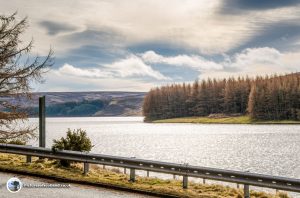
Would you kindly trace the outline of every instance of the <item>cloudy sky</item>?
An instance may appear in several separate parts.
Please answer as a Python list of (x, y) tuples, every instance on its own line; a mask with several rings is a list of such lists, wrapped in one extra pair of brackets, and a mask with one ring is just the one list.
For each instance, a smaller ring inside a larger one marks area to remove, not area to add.
[(28, 16), (29, 26), (23, 37), (24, 41), (34, 40), (34, 49), (31, 54), (45, 55), (51, 46), (55, 53), (55, 64), (45, 77), (46, 81), (41, 85), (33, 85), (35, 91), (92, 91), (109, 90), (146, 91), (155, 86), (177, 82), (190, 82), (196, 79), (217, 78), (242, 75), (250, 75), (281, 74), (300, 71), (300, 0), (205, 0), (67, 0), (0, 0), (0, 14), (7, 15), (17, 11), (20, 18)]

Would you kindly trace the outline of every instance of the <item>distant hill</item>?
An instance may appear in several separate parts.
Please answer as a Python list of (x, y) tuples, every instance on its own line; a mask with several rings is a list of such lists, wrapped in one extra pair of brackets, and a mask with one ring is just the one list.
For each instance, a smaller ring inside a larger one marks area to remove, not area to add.
[[(38, 92), (33, 94), (33, 99), (29, 101), (24, 98), (22, 98), (18, 101), (10, 97), (10, 99), (17, 103), (21, 103), (23, 107), (27, 109), (31, 116), (37, 116), (38, 110), (38, 97), (46, 95), (46, 112), (47, 116), (55, 117), (78, 116), (142, 116), (142, 105), (144, 97), (146, 93), (142, 92)], [(0, 98), (0, 100), (9, 99), (7, 98)]]

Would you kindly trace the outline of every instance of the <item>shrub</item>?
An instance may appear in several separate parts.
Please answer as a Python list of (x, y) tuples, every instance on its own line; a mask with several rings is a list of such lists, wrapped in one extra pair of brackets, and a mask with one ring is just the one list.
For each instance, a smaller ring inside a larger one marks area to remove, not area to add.
[[(58, 150), (66, 150), (79, 151), (83, 152), (84, 151), (89, 152), (92, 148), (93, 146), (89, 137), (87, 137), (86, 131), (81, 129), (78, 129), (71, 131), (71, 129), (68, 129), (66, 138), (63, 137), (58, 140), (53, 139), (54, 144), (52, 145), (52, 149), (54, 152)], [(71, 162), (67, 160), (60, 160), (60, 163), (62, 166), (69, 167)]]

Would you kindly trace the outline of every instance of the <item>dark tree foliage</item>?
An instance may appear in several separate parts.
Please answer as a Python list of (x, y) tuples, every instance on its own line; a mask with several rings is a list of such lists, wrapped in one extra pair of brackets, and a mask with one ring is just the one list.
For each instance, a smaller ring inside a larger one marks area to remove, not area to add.
[(18, 98), (21, 96), (30, 98), (30, 82), (40, 82), (42, 79), (42, 74), (47, 71), (47, 68), (53, 64), (52, 53), (51, 49), (45, 59), (38, 56), (34, 57), (30, 56), (29, 52), (31, 51), (33, 45), (32, 41), (24, 45), (20, 37), (27, 27), (27, 19), (19, 20), (16, 19), (16, 14), (9, 16), (0, 15), (0, 97), (4, 98), (0, 103), (0, 108), (8, 110), (4, 112), (0, 112), (0, 140), (7, 141), (13, 141), (17, 139), (25, 140), (33, 136), (34, 128), (17, 128), (17, 121), (23, 120), (27, 118), (27, 113), (21, 110), (20, 105), (12, 102), (9, 98), (13, 97)]
[[(106, 101), (98, 100), (82, 100), (84, 101), (74, 102), (69, 102), (57, 104), (55, 104), (47, 106), (46, 111), (46, 115), (49, 116), (92, 116), (98, 111), (102, 110), (106, 104), (107, 103)], [(38, 111), (37, 107), (34, 111), (35, 116)]]
[(300, 73), (285, 75), (286, 76), (258, 77), (254, 79), (247, 78), (232, 78), (220, 80), (210, 79), (200, 81), (195, 81), (192, 85), (180, 84), (175, 84), (153, 89), (149, 91), (144, 100), (143, 108), (143, 112), (146, 121), (171, 118), (191, 116), (208, 116), (212, 114), (243, 115), (248, 113), (253, 119), (268, 120), (280, 120), (284, 119), (293, 120), (300, 120)]

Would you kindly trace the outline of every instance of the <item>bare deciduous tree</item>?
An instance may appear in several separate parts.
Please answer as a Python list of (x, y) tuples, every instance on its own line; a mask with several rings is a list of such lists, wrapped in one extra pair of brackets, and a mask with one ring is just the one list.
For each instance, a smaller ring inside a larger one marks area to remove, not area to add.
[(33, 57), (29, 54), (33, 46), (33, 41), (30, 42), (22, 46), (23, 43), (20, 37), (27, 27), (27, 17), (19, 21), (16, 18), (16, 12), (12, 16), (0, 16), (0, 78), (0, 141), (5, 142), (9, 140), (14, 140), (19, 139), (26, 140), (34, 136), (34, 128), (30, 127), (20, 128), (17, 124), (18, 121), (27, 119), (28, 116), (26, 112), (21, 110), (22, 109), (19, 103), (14, 102), (18, 100), (11, 100), (11, 98), (17, 99), (22, 97), (31, 98), (30, 91), (31, 89), (30, 84), (33, 82), (42, 82), (42, 75), (47, 71), (49, 67), (53, 65), (53, 57), (52, 59), (53, 52), (51, 49), (46, 57), (37, 56)]

